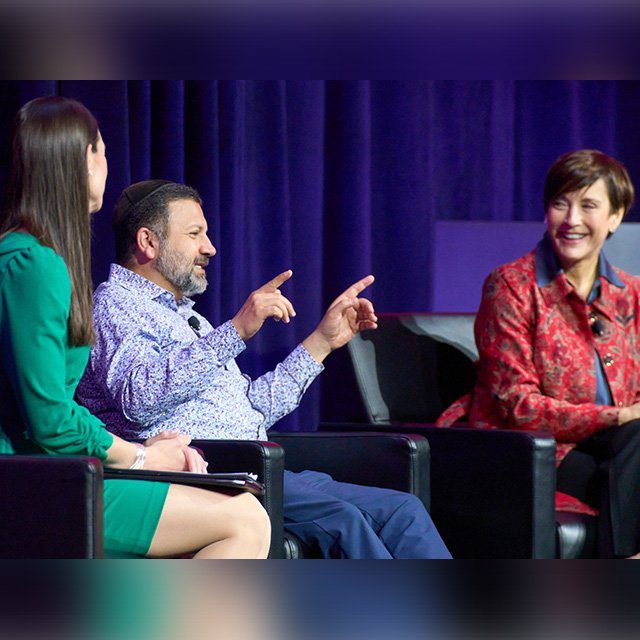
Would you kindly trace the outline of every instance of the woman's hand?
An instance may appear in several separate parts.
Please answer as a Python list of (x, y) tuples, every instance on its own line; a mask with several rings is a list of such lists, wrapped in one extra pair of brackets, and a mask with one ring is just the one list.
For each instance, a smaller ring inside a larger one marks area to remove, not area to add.
[[(197, 450), (188, 446), (184, 446), (183, 451), (185, 458), (186, 469), (182, 469), (190, 472), (203, 474), (207, 473), (208, 462), (206, 462)], [(165, 430), (150, 438), (144, 442), (144, 446), (149, 447), (159, 442), (173, 439), (180, 436), (180, 432), (176, 430)], [(151, 468), (147, 460), (146, 468)]]
[(191, 441), (190, 436), (178, 434), (174, 437), (163, 437), (155, 436), (152, 440), (151, 444), (145, 443), (147, 450), (147, 457), (144, 468), (148, 469), (174, 471), (191, 471), (189, 460), (192, 460), (188, 445)]
[(177, 437), (181, 433), (177, 430), (164, 430), (153, 436), (144, 441), (144, 446), (148, 447), (158, 441), (163, 440), (169, 439)]
[(618, 418), (618, 424), (621, 425), (625, 423), (636, 419), (640, 419), (640, 401), (628, 407), (624, 407), (619, 411)]
[(185, 454), (187, 465), (187, 470), (194, 473), (205, 474), (207, 473), (208, 462), (205, 461), (197, 450), (191, 447), (187, 447), (185, 450)]

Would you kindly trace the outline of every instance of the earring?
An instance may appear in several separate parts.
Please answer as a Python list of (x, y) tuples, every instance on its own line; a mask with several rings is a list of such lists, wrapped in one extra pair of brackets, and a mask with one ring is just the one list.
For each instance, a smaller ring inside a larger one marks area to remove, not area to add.
[(94, 175), (93, 174), (92, 170), (89, 169), (87, 173), (88, 173), (88, 177), (89, 175), (90, 177)]

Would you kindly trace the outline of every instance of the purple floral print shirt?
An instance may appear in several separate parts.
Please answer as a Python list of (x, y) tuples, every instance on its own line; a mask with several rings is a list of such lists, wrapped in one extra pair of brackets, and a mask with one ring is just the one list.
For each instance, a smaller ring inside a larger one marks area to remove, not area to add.
[[(230, 321), (215, 328), (193, 309), (194, 302), (184, 296), (178, 303), (171, 293), (132, 271), (115, 264), (111, 266), (109, 280), (98, 287), (94, 296), (94, 316), (97, 338), (91, 352), (89, 363), (77, 389), (77, 399), (105, 423), (110, 431), (124, 438), (146, 438), (166, 429), (176, 429), (200, 439), (267, 439), (266, 430), (278, 420), (296, 408), (309, 385), (324, 368), (300, 345), (274, 370), (252, 380), (241, 372), (234, 359), (246, 346)], [(200, 323), (199, 338), (188, 322), (193, 315)]]

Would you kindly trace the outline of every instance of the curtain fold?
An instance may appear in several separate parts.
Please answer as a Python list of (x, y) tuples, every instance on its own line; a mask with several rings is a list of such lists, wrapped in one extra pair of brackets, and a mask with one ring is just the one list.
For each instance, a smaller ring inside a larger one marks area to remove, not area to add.
[[(428, 311), (432, 295), (433, 224), (435, 220), (537, 220), (541, 218), (542, 185), (547, 167), (560, 153), (580, 147), (600, 148), (622, 160), (640, 185), (638, 114), (640, 83), (628, 81), (217, 81), (10, 81), (0, 82), (0, 187), (6, 183), (10, 121), (21, 104), (38, 95), (57, 93), (79, 99), (97, 116), (107, 147), (109, 174), (103, 209), (94, 219), (94, 281), (105, 280), (114, 251), (109, 219), (117, 196), (130, 183), (149, 178), (163, 178), (190, 183), (202, 193), (211, 238), (218, 251), (209, 268), (209, 289), (198, 299), (198, 308), (217, 325), (233, 316), (250, 292), (288, 267), (295, 272), (282, 291), (291, 298), (299, 314), (290, 325), (269, 322), (249, 344), (239, 363), (252, 377), (271, 368), (314, 328), (329, 303), (350, 283), (372, 271), (377, 279), (369, 294), (380, 311)], [(305, 397), (301, 409), (281, 423), (283, 429), (313, 429), (321, 418), (356, 419), (363, 414), (349, 375), (345, 352), (329, 358), (327, 372)]]

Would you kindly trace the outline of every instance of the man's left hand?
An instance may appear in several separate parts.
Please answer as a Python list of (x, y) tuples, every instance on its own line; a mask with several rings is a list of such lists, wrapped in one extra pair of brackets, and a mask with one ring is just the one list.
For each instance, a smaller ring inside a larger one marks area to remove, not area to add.
[(343, 346), (353, 338), (359, 331), (377, 328), (377, 318), (375, 314), (373, 304), (367, 299), (357, 297), (363, 290), (373, 283), (374, 275), (369, 275), (352, 285), (333, 301), (316, 329), (302, 344), (317, 362), (321, 363), (330, 352)]

